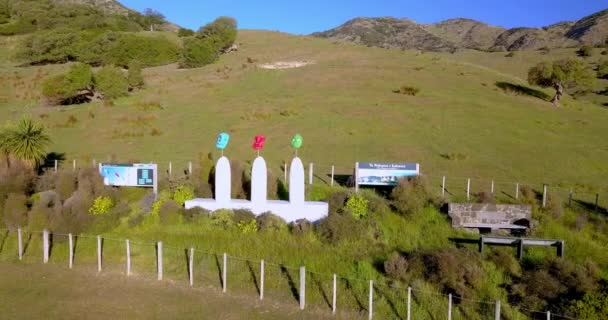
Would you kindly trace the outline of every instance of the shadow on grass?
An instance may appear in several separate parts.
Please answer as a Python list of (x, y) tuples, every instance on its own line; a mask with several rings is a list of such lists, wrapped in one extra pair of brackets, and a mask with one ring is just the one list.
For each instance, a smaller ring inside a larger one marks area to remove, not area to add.
[(23, 251), (24, 256), (27, 251), (31, 242), (32, 238), (32, 234), (30, 233), (29, 233), (27, 238), (24, 244)]
[(216, 255), (215, 253), (214, 257), (218, 274), (218, 278), (219, 280), (220, 286), (223, 286), (222, 273), (222, 268), (219, 261), (217, 253)]
[(310, 273), (310, 277), (312, 281), (318, 288), (321, 294), (323, 299), (327, 305), (331, 310), (332, 306), (326, 293), (319, 279), (318, 279), (313, 275), (315, 274)]
[(355, 300), (360, 312), (362, 311), (366, 311), (368, 310), (362, 303), (360, 298), (357, 294), (355, 289), (351, 283), (350, 280), (346, 279), (344, 279), (345, 281), (347, 291), (349, 291)]
[(288, 270), (285, 266), (281, 265), (280, 268), (281, 272), (286, 279), (290, 288), (292, 295), (297, 302), (300, 302), (300, 298), (299, 293), (296, 287), (292, 277)]
[(595, 204), (595, 203), (585, 201), (581, 200), (575, 200), (577, 199), (573, 200), (573, 203), (581, 208), (586, 211), (591, 212), (600, 213), (598, 214), (608, 215), (608, 209)]
[(397, 319), (401, 320), (404, 319), (399, 313), (399, 312), (393, 300), (389, 298), (389, 297), (386, 292), (385, 292), (378, 287), (374, 285), (374, 293), (375, 291), (379, 298), (383, 298), (387, 303), (389, 306), (395, 317), (391, 319)]
[(9, 231), (7, 230), (4, 234), (1, 241), (0, 242), (0, 253), (4, 252), (3, 251), (4, 246), (9, 235)]
[(546, 101), (550, 101), (551, 97), (545, 93), (541, 91), (528, 87), (507, 82), (498, 81), (494, 84), (499, 88), (502, 89), (505, 93), (519, 95), (524, 95), (538, 98)]
[(246, 263), (250, 274), (253, 282), (256, 288), (258, 295), (261, 293), (259, 284), (257, 279), (256, 274), (250, 261), (247, 261)]

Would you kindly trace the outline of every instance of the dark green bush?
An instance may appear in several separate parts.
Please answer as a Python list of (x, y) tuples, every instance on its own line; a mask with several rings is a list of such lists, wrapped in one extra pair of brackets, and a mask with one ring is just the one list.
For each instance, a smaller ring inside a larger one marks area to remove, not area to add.
[(387, 275), (392, 278), (397, 280), (406, 281), (409, 279), (409, 275), (408, 271), (409, 265), (408, 260), (401, 254), (395, 251), (384, 263), (384, 270)]
[(180, 50), (178, 45), (168, 39), (164, 35), (148, 36), (126, 33), (118, 34), (108, 35), (109, 40), (99, 39), (97, 41), (109, 42), (105, 49), (103, 60), (104, 64), (111, 64), (123, 67), (128, 67), (129, 63), (133, 61), (138, 61), (141, 65), (145, 67), (163, 65), (173, 63), (179, 61), (179, 54)]
[(94, 77), (95, 81), (95, 85), (96, 89), (102, 93), (105, 100), (114, 100), (121, 97), (128, 95), (129, 83), (127, 78), (121, 69), (113, 66), (106, 66), (96, 73)]
[(215, 62), (219, 56), (219, 52), (212, 41), (208, 39), (190, 38), (185, 40), (180, 63), (180, 68), (198, 68)]
[(337, 244), (346, 240), (358, 240), (367, 238), (368, 224), (358, 220), (349, 214), (330, 214), (318, 223), (316, 230), (323, 239), (332, 244)]
[(577, 52), (577, 54), (582, 57), (588, 57), (592, 56), (593, 52), (593, 47), (588, 45), (583, 45)]
[(480, 287), (483, 281), (484, 273), (482, 269), (482, 265), (480, 255), (476, 252), (464, 249), (447, 248), (429, 252), (418, 257), (418, 269), (422, 265), (424, 277), (429, 281), (438, 285), (443, 293), (452, 293), (458, 296), (469, 297), (473, 295), (474, 290)]
[(25, 227), (28, 219), (27, 197), (22, 194), (10, 193), (4, 205), (3, 221), (7, 228), (11, 230), (15, 230), (20, 227)]
[(420, 89), (412, 86), (402, 85), (399, 89), (394, 91), (396, 93), (404, 94), (405, 95), (416, 96), (420, 91)]
[(9, 194), (13, 193), (18, 194), (30, 194), (34, 189), (34, 183), (36, 176), (34, 170), (23, 163), (19, 161), (11, 161), (10, 167), (0, 165), (0, 210), (4, 207), (5, 200), (7, 199)]
[(253, 220), (256, 220), (256, 216), (249, 210), (243, 209), (235, 209), (237, 210), (233, 210), (233, 214), (232, 218), (235, 225), (237, 225), (240, 223), (247, 223)]
[(132, 61), (129, 63), (128, 70), (128, 80), (129, 88), (130, 90), (139, 89), (143, 88), (145, 84), (143, 75), (142, 66), (140, 62), (136, 61)]
[(91, 67), (85, 64), (79, 63), (72, 65), (67, 73), (52, 77), (44, 81), (42, 91), (44, 96), (48, 99), (48, 103), (53, 104), (65, 104), (79, 99), (79, 97), (89, 95), (93, 85), (93, 73)]
[(286, 230), (288, 226), (286, 222), (280, 217), (271, 213), (272, 212), (266, 212), (256, 217), (257, 224), (260, 231), (279, 231)]
[(598, 78), (604, 79), (608, 79), (608, 60), (606, 60), (599, 64), (597, 74)]
[(235, 19), (230, 17), (220, 17), (212, 22), (200, 28), (196, 36), (201, 39), (206, 39), (210, 40), (218, 51), (222, 51), (228, 49), (235, 42), (237, 34), (237, 23)]
[(428, 183), (424, 177), (418, 176), (419, 177), (405, 178), (400, 180), (399, 185), (394, 188), (391, 194), (391, 198), (394, 206), (401, 214), (410, 214), (419, 210), (429, 205), (434, 205), (438, 202), (436, 198), (430, 190)]
[(292, 222), (289, 226), (292, 234), (298, 236), (302, 236), (308, 233), (313, 230), (313, 228), (312, 223), (305, 219), (301, 219), (294, 222)]
[(183, 215), (182, 211), (184, 210), (183, 207), (176, 202), (172, 200), (167, 200), (162, 203), (159, 211), (159, 215), (160, 223), (164, 225), (172, 225), (180, 223), (182, 220), (181, 218)]

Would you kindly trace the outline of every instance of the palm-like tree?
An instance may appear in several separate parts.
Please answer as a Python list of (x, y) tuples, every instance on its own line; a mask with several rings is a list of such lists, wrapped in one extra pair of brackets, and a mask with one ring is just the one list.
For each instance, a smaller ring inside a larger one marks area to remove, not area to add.
[(11, 126), (2, 133), (0, 133), (0, 148), (5, 154), (9, 154), (23, 161), (33, 167), (38, 165), (46, 158), (46, 148), (51, 141), (49, 136), (44, 131), (44, 127), (38, 123), (29, 118), (23, 118), (15, 125)]

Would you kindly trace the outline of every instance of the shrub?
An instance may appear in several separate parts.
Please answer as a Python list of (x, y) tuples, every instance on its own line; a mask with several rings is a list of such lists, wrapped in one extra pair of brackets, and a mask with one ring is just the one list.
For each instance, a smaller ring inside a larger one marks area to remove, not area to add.
[(582, 299), (577, 301), (573, 302), (568, 311), (575, 317), (579, 319), (590, 320), (597, 320), (604, 319), (605, 316), (608, 315), (608, 294), (602, 294), (586, 293)]
[(51, 104), (66, 104), (72, 101), (76, 101), (90, 94), (93, 86), (93, 73), (91, 67), (84, 64), (78, 63), (71, 66), (68, 72), (48, 79), (43, 82), (43, 87), (42, 92)]
[(64, 201), (61, 214), (54, 216), (52, 223), (53, 230), (64, 233), (71, 232), (77, 234), (86, 230), (94, 221), (93, 216), (89, 214), (88, 210), (92, 207), (95, 197), (90, 191), (83, 187), (83, 189), (79, 190), (72, 194), (72, 196)]
[(300, 236), (302, 236), (306, 234), (312, 230), (312, 225), (308, 220), (304, 219), (300, 219), (290, 224), (290, 229), (293, 235)]
[(151, 214), (154, 215), (158, 216), (160, 213), (160, 209), (162, 205), (164, 202), (172, 199), (172, 195), (168, 192), (166, 191), (162, 191), (157, 195), (157, 200), (153, 203), (152, 207)]
[(237, 23), (235, 19), (230, 17), (220, 17), (212, 22), (200, 28), (197, 34), (197, 38), (202, 39), (207, 39), (211, 41), (218, 52), (223, 51), (232, 46), (236, 39), (237, 33)]
[(178, 31), (178, 36), (181, 37), (189, 37), (194, 35), (196, 33), (192, 30), (187, 28), (180, 28)]
[(185, 185), (181, 185), (176, 188), (176, 189), (173, 195), (173, 200), (181, 206), (183, 206), (187, 200), (192, 200), (194, 197), (194, 192), (190, 186)]
[(173, 225), (181, 223), (183, 214), (182, 216), (183, 207), (175, 201), (168, 199), (170, 200), (163, 201), (159, 209), (159, 220), (162, 225)]
[(403, 281), (407, 281), (408, 277), (408, 272), (409, 264), (406, 258), (398, 252), (394, 252), (384, 263), (384, 269), (387, 275), (391, 278)]
[(77, 177), (76, 173), (72, 171), (64, 170), (60, 170), (54, 175), (55, 181), (54, 189), (58, 194), (63, 201), (68, 198), (76, 191)]
[(20, 227), (25, 227), (28, 218), (27, 213), (28, 213), (27, 204), (27, 198), (24, 194), (20, 194), (10, 193), (4, 205), (3, 221), (7, 228), (11, 230), (15, 230)]
[(212, 218), (212, 224), (216, 226), (219, 226), (225, 228), (229, 228), (235, 225), (233, 220), (234, 214), (235, 213), (231, 210), (225, 209), (221, 209), (213, 212), (211, 216)]
[(96, 87), (103, 95), (105, 100), (114, 100), (120, 97), (127, 96), (129, 88), (129, 84), (128, 80), (123, 73), (121, 69), (113, 66), (107, 66), (98, 71), (95, 75), (95, 83)]
[(212, 40), (207, 39), (190, 38), (192, 39), (186, 39), (182, 52), (182, 56), (180, 62), (180, 68), (198, 68), (213, 63), (218, 59), (219, 53)]
[(420, 89), (415, 87), (404, 85), (399, 88), (400, 89), (393, 91), (396, 93), (398, 93), (411, 96), (416, 96), (420, 91)]
[(515, 52), (509, 52), (509, 53), (505, 55), (505, 57), (510, 58), (514, 57), (515, 56)]
[(35, 175), (35, 173), (31, 167), (29, 167), (20, 161), (11, 161), (10, 167), (6, 166), (0, 166), (0, 209), (4, 206), (5, 201), (10, 193), (21, 194), (30, 194), (33, 190)]
[(356, 194), (355, 194), (350, 197), (346, 203), (345, 208), (355, 219), (359, 220), (363, 218), (367, 217), (368, 211), (367, 213), (369, 201), (361, 196)]
[(153, 193), (147, 193), (141, 200), (139, 204), (139, 208), (145, 213), (153, 211), (152, 210), (152, 208), (156, 201), (156, 195)]
[(132, 61), (129, 63), (128, 70), (128, 80), (129, 88), (130, 90), (139, 89), (144, 87), (145, 83), (142, 70), (142, 66), (140, 62), (136, 61)]
[(401, 179), (398, 186), (393, 189), (391, 196), (395, 208), (402, 214), (410, 214), (419, 210), (429, 205), (432, 205), (436, 203), (436, 199), (432, 194), (425, 178), (419, 176), (417, 177)]
[(547, 197), (547, 201), (545, 209), (548, 212), (555, 218), (559, 218), (562, 216), (563, 212), (563, 202), (557, 195), (553, 194), (549, 194)]
[(102, 196), (95, 198), (95, 199), (92, 206), (91, 207), (88, 212), (93, 215), (103, 215), (107, 214), (114, 205), (114, 204), (111, 198), (106, 196)]
[(286, 222), (280, 217), (269, 212), (266, 212), (256, 217), (257, 224), (258, 230), (263, 231), (279, 231), (286, 230), (288, 226)]
[(237, 210), (233, 210), (233, 214), (232, 218), (235, 225), (241, 223), (248, 223), (252, 220), (256, 220), (256, 216), (249, 210), (245, 209), (235, 209)]
[(494, 249), (489, 256), (489, 260), (493, 262), (497, 267), (501, 269), (507, 274), (512, 277), (517, 277), (521, 276), (521, 267), (519, 261), (515, 257), (512, 251), (510, 250)]
[(583, 45), (577, 52), (577, 54), (582, 57), (588, 57), (592, 56), (593, 52), (593, 47), (588, 45)]
[(349, 193), (345, 191), (340, 191), (335, 193), (334, 193), (329, 197), (328, 201), (329, 213), (331, 214), (336, 213), (341, 213), (343, 208), (345, 205), (349, 197)]
[(608, 55), (608, 50), (603, 50), (601, 53), (601, 55)]
[(485, 191), (481, 191), (483, 192), (476, 193), (474, 196), (478, 203), (488, 204), (492, 204), (496, 203), (495, 195), (492, 193)]
[(237, 228), (241, 234), (248, 234), (257, 232), (258, 230), (257, 224), (255, 219), (253, 219), (247, 222), (243, 221), (242, 221), (237, 224)]
[(104, 185), (103, 178), (100, 174), (97, 168), (85, 168), (79, 170), (78, 177), (78, 191), (85, 193), (94, 197), (103, 196), (109, 195), (111, 188)]
[(179, 60), (179, 46), (162, 35), (156, 36), (143, 36), (135, 34), (108, 34), (105, 38), (101, 38), (97, 41), (108, 42), (105, 46), (105, 51), (103, 54), (103, 62), (106, 64), (111, 64), (123, 67), (127, 67), (133, 61), (139, 61), (144, 67), (163, 65), (173, 63)]
[(56, 227), (61, 224), (55, 222), (62, 217), (62, 205), (58, 195), (52, 191), (46, 191), (37, 194), (33, 199), (33, 204), (28, 216), (28, 226), (29, 230), (39, 231), (45, 228), (50, 228), (54, 231), (64, 231)]
[(471, 296), (476, 288), (479, 288), (482, 282), (484, 274), (481, 268), (482, 263), (478, 253), (466, 249), (462, 250), (454, 248), (449, 248), (438, 250), (424, 254), (420, 257), (424, 267), (424, 275), (427, 280), (438, 285), (444, 293), (454, 293), (458, 296)]
[(521, 196), (520, 198), (520, 202), (525, 204), (536, 205), (536, 193), (531, 187), (527, 185), (522, 185), (524, 186), (520, 186), (520, 190), (519, 191)]
[(323, 239), (332, 244), (337, 244), (346, 240), (357, 240), (366, 238), (367, 226), (365, 223), (357, 220), (351, 215), (331, 214), (319, 222), (317, 226), (317, 231)]

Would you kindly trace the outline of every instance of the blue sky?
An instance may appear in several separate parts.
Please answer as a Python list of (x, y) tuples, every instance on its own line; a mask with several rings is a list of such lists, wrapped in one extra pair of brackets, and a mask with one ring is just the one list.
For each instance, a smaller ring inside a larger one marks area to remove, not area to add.
[(566, 20), (577, 20), (592, 13), (608, 8), (608, 0), (551, 0), (420, 0), (416, 1), (402, 0), (310, 0), (306, 1), (272, 0), (199, 0), (120, 0), (124, 5), (142, 12), (145, 8), (153, 8), (163, 13), (168, 20), (188, 28), (195, 29), (219, 16), (226, 15), (236, 18), (241, 29), (258, 29), (275, 30), (299, 34), (307, 34), (317, 31), (323, 31), (339, 25), (354, 17), (367, 17), (390, 16), (402, 18), (409, 18), (420, 23), (431, 23), (458, 17), (468, 18), (507, 28), (524, 26), (529, 27), (539, 27)]

